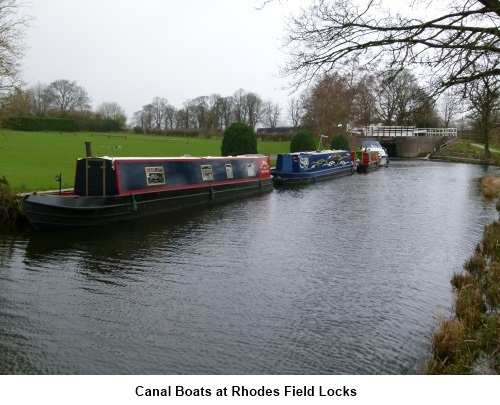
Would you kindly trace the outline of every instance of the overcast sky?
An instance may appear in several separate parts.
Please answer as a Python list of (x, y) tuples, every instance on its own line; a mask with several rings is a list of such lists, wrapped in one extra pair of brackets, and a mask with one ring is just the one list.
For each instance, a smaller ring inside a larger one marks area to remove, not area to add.
[[(259, 10), (265, 0), (18, 0), (25, 8), (25, 13), (33, 17), (31, 27), (26, 30), (26, 55), (23, 61), (25, 81), (30, 85), (64, 79), (76, 82), (87, 91), (95, 108), (103, 102), (116, 102), (124, 108), (129, 119), (156, 96), (165, 98), (178, 109), (187, 100), (216, 93), (228, 97), (239, 89), (256, 93), (265, 100), (270, 99), (284, 107), (290, 97), (286, 79), (279, 76), (286, 57), (281, 49), (286, 17), (309, 2), (298, 0), (274, 0)], [(408, 0), (383, 0), (383, 4), (393, 9)]]
[(265, 100), (269, 98), (284, 106), (288, 97), (287, 91), (282, 90), (287, 80), (279, 78), (279, 66), (283, 64), (284, 54), (279, 50), (283, 34), (284, 18), (299, 1), (275, 1), (258, 11), (261, 0), (27, 0), (26, 12), (34, 18), (25, 41), (28, 48), (23, 63), (25, 80), (28, 84), (47, 83), (61, 79), (75, 81), (89, 93), (94, 108), (105, 101), (115, 101), (123, 107), (129, 117), (156, 96), (165, 98), (178, 109), (189, 99), (217, 93), (228, 97), (241, 87), (248, 92), (255, 92)]

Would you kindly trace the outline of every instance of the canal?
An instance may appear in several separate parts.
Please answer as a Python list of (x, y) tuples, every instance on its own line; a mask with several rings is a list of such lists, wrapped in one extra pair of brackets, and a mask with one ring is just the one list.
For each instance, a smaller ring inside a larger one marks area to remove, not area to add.
[(482, 236), (484, 226), (498, 217), (494, 204), (483, 199), (479, 183), (484, 175), (498, 173), (498, 169), (466, 164), (450, 164), (420, 160), (396, 160), (388, 168), (362, 175), (354, 175), (299, 188), (275, 190), (269, 194), (205, 208), (183, 211), (167, 216), (97, 228), (59, 232), (37, 232), (27, 228), (0, 232), (0, 374), (419, 374), (430, 355), (430, 337), (437, 317), (450, 315), (452, 302), (451, 277), (469, 257)]

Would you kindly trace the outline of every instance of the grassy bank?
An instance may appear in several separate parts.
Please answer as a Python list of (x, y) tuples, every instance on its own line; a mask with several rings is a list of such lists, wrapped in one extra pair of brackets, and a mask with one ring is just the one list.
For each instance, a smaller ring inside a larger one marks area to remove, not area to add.
[(8, 226), (16, 223), (19, 215), (18, 208), (18, 200), (13, 192), (10, 187), (9, 183), (4, 176), (0, 180), (0, 226), (4, 225)]
[(484, 145), (463, 140), (460, 140), (451, 144), (442, 149), (441, 156), (446, 156), (483, 161), (488, 160), (488, 164), (500, 166), (500, 146), (495, 144), (490, 146), (491, 159), (486, 159), (484, 152)]
[[(88, 141), (92, 142), (92, 151), (95, 156), (111, 155), (124, 157), (129, 156), (181, 156), (187, 154), (194, 156), (220, 156), (222, 138), (211, 139), (155, 136), (156, 135), (121, 134), (80, 132), (74, 133), (44, 132), (27, 132), (4, 130), (0, 130), (0, 178), (5, 176), (14, 192), (20, 192), (36, 190), (47, 190), (59, 188), (55, 179), (56, 174), (62, 173), (62, 188), (69, 188), (73, 186), (76, 159), (85, 156), (85, 147), (84, 142)], [(258, 142), (258, 149), (259, 153), (271, 154), (289, 151), (289, 142)]]
[[(463, 270), (454, 274), (451, 281), (454, 291), (454, 316), (450, 319), (441, 319), (432, 337), (433, 348), (432, 359), (426, 364), (426, 374), (500, 374), (500, 222), (496, 221), (485, 227), (482, 241), (478, 244), (472, 257), (465, 263)], [(497, 209), (500, 196), (500, 177), (487, 176), (482, 182), (483, 193), (489, 198), (497, 199)]]

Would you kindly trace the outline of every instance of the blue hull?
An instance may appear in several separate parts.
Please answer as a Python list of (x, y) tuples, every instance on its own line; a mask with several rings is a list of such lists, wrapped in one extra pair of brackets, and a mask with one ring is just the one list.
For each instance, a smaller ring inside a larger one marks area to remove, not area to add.
[(271, 169), (271, 173), (275, 185), (316, 183), (314, 182), (352, 174), (355, 170), (348, 151), (330, 150), (331, 151), (313, 152), (305, 152), (286, 154), (278, 154), (276, 168)]

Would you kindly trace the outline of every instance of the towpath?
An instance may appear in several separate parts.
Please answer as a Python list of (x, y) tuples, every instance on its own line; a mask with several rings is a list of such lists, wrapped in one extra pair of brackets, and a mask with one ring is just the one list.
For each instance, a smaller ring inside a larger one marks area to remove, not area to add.
[[(500, 149), (489, 147), (490, 152), (500, 153)], [(476, 147), (483, 148), (484, 150), (484, 144), (472, 143), (471, 145), (475, 146)]]

